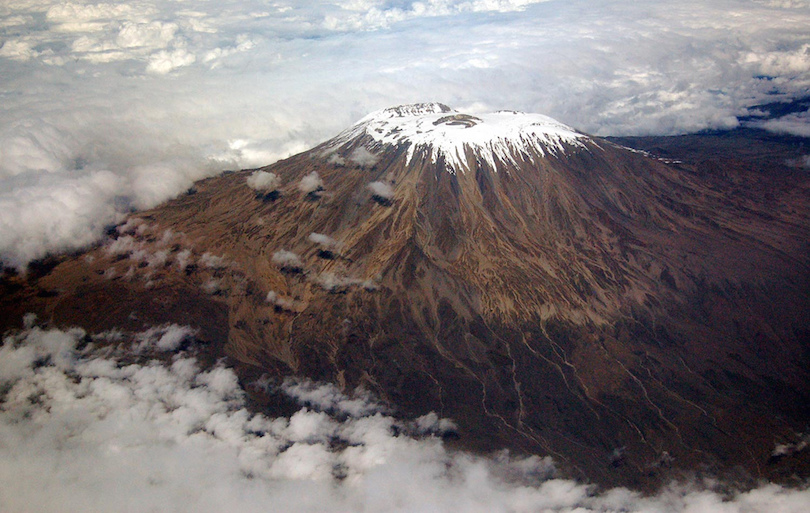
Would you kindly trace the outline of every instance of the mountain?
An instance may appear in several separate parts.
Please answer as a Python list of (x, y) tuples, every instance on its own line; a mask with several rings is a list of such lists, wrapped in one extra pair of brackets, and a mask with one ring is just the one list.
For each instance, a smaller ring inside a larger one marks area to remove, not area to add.
[[(650, 487), (682, 471), (735, 472), (777, 480), (806, 475), (810, 465), (801, 443), (810, 418), (810, 247), (810, 208), (807, 173), (769, 179), (739, 166), (730, 174), (667, 159), (583, 134), (547, 117), (510, 111), (471, 116), (437, 103), (393, 107), (369, 115), (333, 139), (303, 153), (261, 169), (229, 173), (197, 183), (189, 193), (152, 210), (133, 214), (99, 247), (37, 263), (25, 276), (7, 272), (3, 280), (1, 329), (19, 325), (25, 311), (58, 325), (79, 325), (91, 331), (139, 329), (161, 323), (190, 324), (213, 360), (225, 355), (247, 384), (263, 375), (275, 378), (293, 375), (371, 390), (401, 415), (412, 417), (434, 411), (459, 425), (447, 443), (485, 452), (504, 448), (553, 456), (566, 474), (602, 483)], [(254, 391), (255, 408), (281, 407), (267, 395)]]

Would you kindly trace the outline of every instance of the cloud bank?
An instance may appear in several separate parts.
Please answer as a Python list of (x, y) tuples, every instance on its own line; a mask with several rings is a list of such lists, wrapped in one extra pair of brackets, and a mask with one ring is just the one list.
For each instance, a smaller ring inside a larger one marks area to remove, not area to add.
[[(432, 414), (409, 422), (394, 419), (366, 393), (348, 397), (332, 386), (293, 381), (284, 382), (279, 389), (303, 405), (292, 416), (273, 418), (246, 410), (244, 393), (234, 372), (220, 365), (204, 370), (189, 352), (163, 353), (175, 345), (161, 343), (184, 329), (173, 325), (140, 334), (112, 333), (90, 336), (80, 330), (46, 330), (35, 327), (29, 317), (27, 330), (6, 337), (0, 350), (0, 470), (0, 509), (6, 512), (115, 511), (264, 511), (309, 512), (353, 511), (386, 512), (426, 511), (449, 512), (605, 512), (798, 513), (806, 510), (810, 491), (767, 485), (745, 492), (722, 494), (698, 485), (674, 485), (648, 498), (624, 489), (601, 490), (555, 477), (553, 463), (547, 458), (514, 458), (505, 453), (486, 458), (448, 450), (441, 441), (441, 430), (454, 429), (452, 422)], [(130, 341), (145, 351), (143, 360), (133, 361), (124, 354)], [(125, 350), (120, 353), (107, 345), (112, 340)]]
[(761, 121), (755, 121), (748, 124), (758, 128), (763, 128), (772, 132), (797, 136), (801, 137), (810, 138), (810, 110), (801, 113), (791, 114), (773, 119)]
[[(12, 0), (0, 4), (0, 260), (18, 266), (51, 252), (80, 247), (96, 239), (130, 209), (148, 208), (186, 190), (193, 181), (229, 169), (257, 167), (306, 149), (334, 135), (369, 112), (395, 104), (435, 100), (472, 113), (506, 108), (546, 114), (595, 135), (669, 134), (736, 126), (738, 117), (752, 115), (751, 106), (806, 96), (810, 85), (810, 46), (807, 42), (810, 8), (808, 1), (735, 0), (667, 2), (662, 0), (573, 0), (428, 0), (424, 1), (356, 0), (338, 3), (325, 0), (268, 3), (260, 0), (177, 2), (168, 0), (96, 1)], [(806, 135), (807, 116), (794, 116), (764, 128)], [(355, 156), (365, 165), (373, 164), (368, 155)]]

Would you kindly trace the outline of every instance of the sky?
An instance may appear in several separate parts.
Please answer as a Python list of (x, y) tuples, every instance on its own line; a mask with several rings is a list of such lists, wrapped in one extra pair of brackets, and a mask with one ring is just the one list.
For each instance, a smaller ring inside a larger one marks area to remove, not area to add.
[[(439, 101), (471, 114), (507, 109), (548, 115), (579, 130), (596, 135), (674, 134), (738, 126), (738, 117), (760, 114), (751, 106), (807, 96), (810, 87), (810, 4), (807, 0), (714, 0), (710, 1), (610, 0), (352, 0), (348, 2), (264, 0), (150, 0), (108, 1), (4, 0), (0, 6), (0, 262), (18, 267), (50, 253), (80, 248), (101, 238), (105, 227), (121, 220), (126, 211), (151, 207), (186, 190), (196, 180), (229, 169), (258, 167), (309, 148), (333, 136), (371, 111), (403, 103)], [(803, 112), (763, 123), (766, 129), (807, 136), (810, 114)]]
[(26, 330), (6, 336), (0, 349), (0, 508), (5, 513), (82, 511), (87, 512), (311, 512), (515, 512), (581, 513), (600, 512), (651, 513), (804, 513), (810, 501), (810, 489), (792, 489), (765, 483), (754, 489), (728, 492), (715, 481), (673, 484), (648, 497), (623, 488), (602, 489), (556, 477), (554, 463), (549, 457), (516, 457), (504, 452), (485, 458), (447, 449), (439, 437), (455, 425), (433, 413), (409, 421), (396, 420), (367, 393), (342, 394), (332, 385), (289, 380), (276, 385), (262, 379), (245, 386), (277, 389), (299, 403), (301, 408), (289, 417), (271, 417), (245, 409), (245, 392), (232, 371), (224, 367), (202, 368), (194, 356), (193, 329), (175, 325), (159, 326), (141, 333), (107, 332), (86, 337), (82, 330), (43, 329), (28, 315)]

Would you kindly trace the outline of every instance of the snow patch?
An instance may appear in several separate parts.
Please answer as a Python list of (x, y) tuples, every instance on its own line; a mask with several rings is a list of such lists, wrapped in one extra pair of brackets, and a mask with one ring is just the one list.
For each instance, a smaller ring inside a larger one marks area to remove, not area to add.
[(547, 116), (510, 111), (502, 111), (474, 116), (458, 112), (440, 103), (426, 103), (394, 107), (372, 113), (337, 137), (334, 144), (341, 145), (366, 135), (379, 145), (407, 145), (407, 164), (419, 153), (428, 154), (433, 164), (442, 159), (450, 173), (469, 171), (471, 158), (486, 162), (492, 170), (496, 170), (498, 162), (515, 165), (524, 159), (533, 159), (535, 155), (562, 155), (571, 148), (585, 148), (583, 141), (590, 138)]

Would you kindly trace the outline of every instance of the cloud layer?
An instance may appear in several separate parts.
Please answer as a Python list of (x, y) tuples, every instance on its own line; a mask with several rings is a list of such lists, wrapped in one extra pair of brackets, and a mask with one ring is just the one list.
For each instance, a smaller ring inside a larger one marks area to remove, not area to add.
[[(280, 389), (303, 406), (290, 417), (271, 418), (245, 409), (245, 393), (232, 371), (221, 366), (203, 370), (189, 352), (166, 354), (180, 337), (192, 336), (187, 327), (165, 326), (140, 334), (110, 333), (89, 337), (81, 330), (58, 331), (35, 328), (30, 317), (27, 331), (6, 337), (0, 350), (0, 470), (0, 510), (11, 513), (26, 511), (189, 511), (384, 512), (426, 511), (499, 512), (683, 512), (722, 513), (745, 512), (794, 513), (806, 511), (810, 490), (789, 490), (772, 484), (727, 496), (698, 485), (676, 485), (648, 498), (621, 488), (596, 493), (592, 487), (553, 477), (554, 465), (548, 458), (514, 458), (505, 453), (486, 458), (447, 450), (437, 435), (455, 425), (433, 414), (408, 422), (394, 420), (366, 394), (347, 397), (332, 386), (287, 380)], [(143, 353), (144, 359), (134, 362), (125, 355), (129, 342)], [(125, 349), (121, 355), (107, 345), (111, 340)], [(262, 380), (250, 386), (268, 387)]]
[[(230, 0), (187, 3), (164, 0), (95, 1), (11, 0), (0, 5), (0, 258), (7, 263), (22, 264), (45, 253), (79, 247), (96, 238), (130, 208), (147, 208), (185, 190), (195, 180), (227, 169), (256, 167), (305, 149), (333, 135), (371, 111), (394, 104), (435, 99), (471, 113), (507, 108), (544, 114), (596, 135), (665, 134), (735, 126), (750, 106), (806, 95), (810, 84), (810, 46), (807, 42), (810, 6), (806, 1), (737, 0), (666, 2), (662, 0), (620, 1), (445, 0), (407, 1), (378, 0), (279, 2)], [(765, 127), (806, 135), (807, 116), (795, 116)]]

